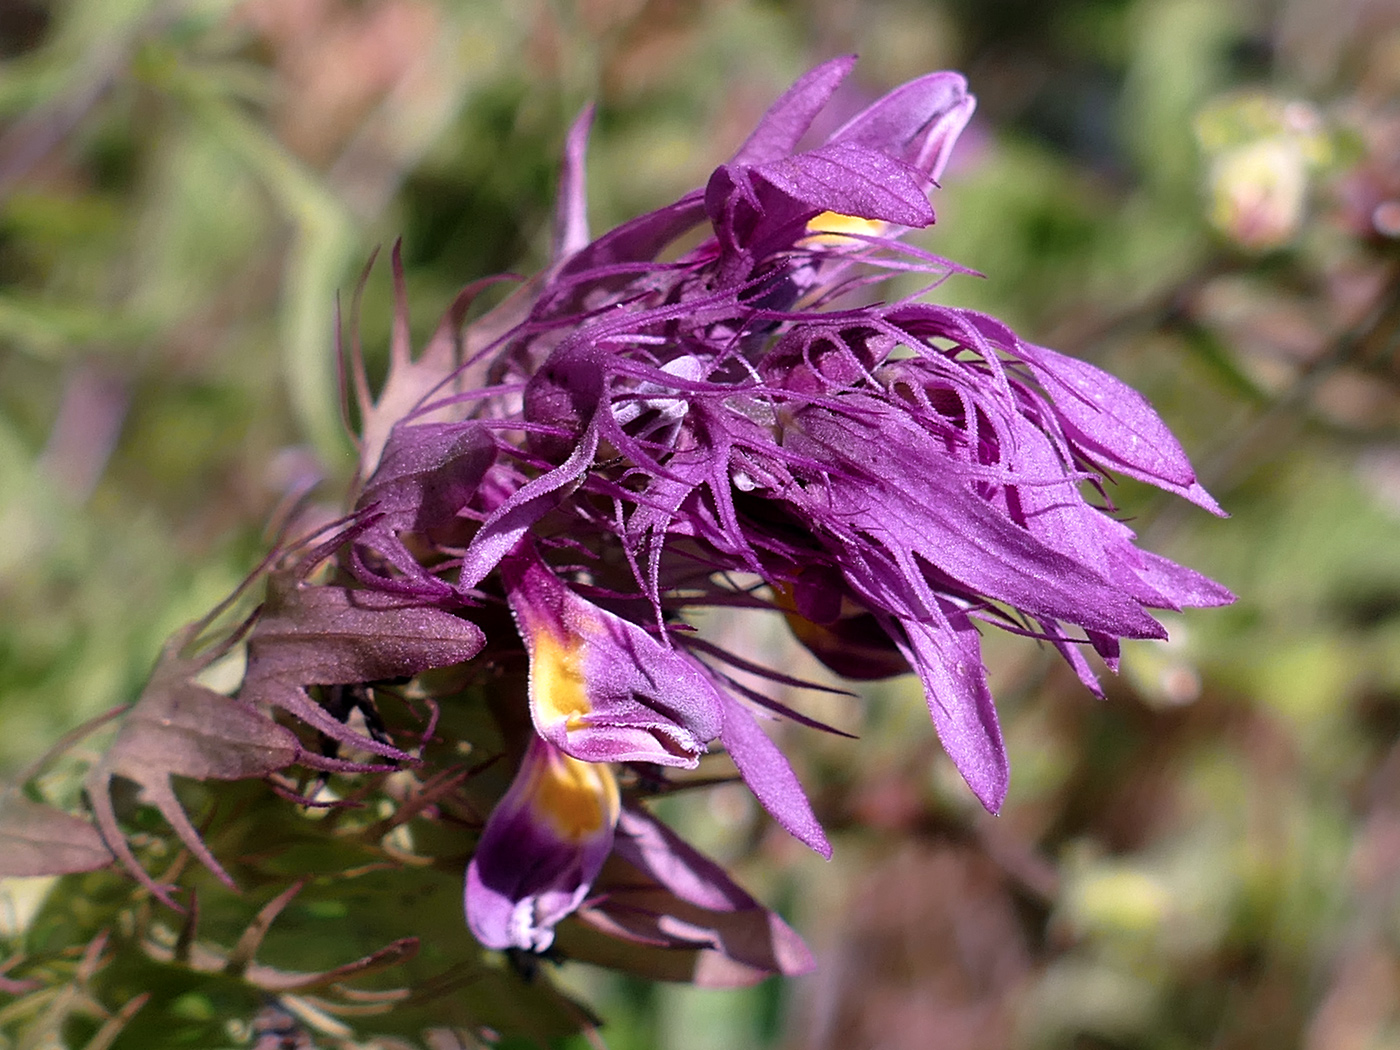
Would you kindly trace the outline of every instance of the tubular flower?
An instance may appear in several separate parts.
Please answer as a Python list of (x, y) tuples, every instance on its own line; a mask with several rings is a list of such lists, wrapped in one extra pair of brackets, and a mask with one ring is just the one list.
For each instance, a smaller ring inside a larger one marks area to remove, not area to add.
[[(1150, 610), (1227, 604), (1230, 592), (1193, 571), (1135, 547), (1133, 532), (1113, 516), (1105, 491), (1115, 473), (1147, 482), (1220, 514), (1170, 431), (1140, 395), (1097, 368), (1024, 341), (993, 317), (915, 299), (873, 304), (854, 294), (894, 272), (924, 274), (930, 289), (961, 268), (902, 241), (935, 219), (928, 197), (975, 105), (960, 75), (938, 72), (896, 88), (809, 150), (797, 146), (854, 62), (844, 57), (814, 69), (789, 90), (704, 188), (589, 241), (580, 179), (587, 118), (568, 137), (553, 265), (465, 333), (466, 355), (454, 353), (465, 297), (423, 353), (412, 357), (401, 317), (388, 380), (376, 403), (361, 382), (363, 484), (345, 560), (359, 585), (468, 615), (508, 606), (529, 663), (528, 704), (534, 735), (514, 783), (487, 824), (467, 881), (468, 920), (483, 944), (541, 950), (556, 923), (582, 904), (612, 845), (619, 809), (611, 763), (633, 764), (654, 780), (667, 767), (689, 767), (717, 740), (759, 799), (791, 833), (825, 855), (831, 850), (789, 764), (758, 724), (751, 705), (801, 720), (801, 716), (728, 678), (721, 665), (737, 660), (706, 645), (683, 626), (687, 608), (761, 604), (783, 613), (798, 639), (836, 672), (857, 679), (916, 672), (941, 743), (980, 801), (996, 812), (1007, 790), (1007, 760), (980, 652), (980, 627), (990, 624), (1050, 641), (1096, 693), (1088, 648), (1115, 670), (1120, 639), (1164, 637)], [(498, 630), (484, 657), (511, 644)], [(610, 914), (604, 901), (583, 916)]]
[(579, 761), (564, 754), (543, 739), (532, 739), (512, 786), (494, 810), (468, 868), (465, 893), (467, 917), (473, 933), (487, 948), (543, 951), (552, 944), (555, 924), (580, 906), (611, 851), (621, 803), (617, 782), (609, 765)]
[(638, 625), (607, 612), (575, 594), (537, 557), (507, 560), (501, 574), (529, 659), (529, 698), (532, 720), (540, 736), (571, 757), (588, 762), (651, 762), (663, 765), (694, 767), (707, 742), (719, 735), (723, 717), (722, 700), (713, 684), (684, 652), (663, 645)]

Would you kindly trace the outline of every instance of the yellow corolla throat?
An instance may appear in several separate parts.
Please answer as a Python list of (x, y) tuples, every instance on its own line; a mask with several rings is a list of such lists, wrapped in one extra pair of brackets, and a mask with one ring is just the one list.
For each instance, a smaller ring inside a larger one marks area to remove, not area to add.
[(797, 610), (796, 600), (791, 584), (773, 583), (774, 605), (781, 611), (793, 634), (803, 644), (816, 651), (829, 646), (839, 644), (838, 636), (829, 627), (818, 624), (802, 616)]
[(543, 727), (562, 723), (567, 731), (586, 726), (592, 707), (586, 692), (586, 681), (582, 668), (582, 638), (561, 638), (547, 628), (535, 634), (530, 657), (530, 697), (537, 723)]
[(535, 771), (529, 789), (531, 816), (547, 825), (561, 840), (578, 843), (615, 826), (620, 806), (620, 796), (616, 779), (608, 764), (581, 761), (550, 747), (547, 756)]
[(839, 247), (859, 245), (865, 243), (859, 236), (884, 236), (890, 225), (883, 221), (864, 218), (827, 211), (814, 217), (807, 223), (807, 234), (802, 243), (809, 247), (820, 246)]

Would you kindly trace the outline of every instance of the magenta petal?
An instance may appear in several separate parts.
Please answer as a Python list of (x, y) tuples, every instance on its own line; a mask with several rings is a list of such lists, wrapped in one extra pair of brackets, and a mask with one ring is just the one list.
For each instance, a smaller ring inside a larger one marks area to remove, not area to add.
[[(613, 855), (596, 883), (592, 897), (579, 912), (580, 924), (572, 924), (561, 938), (561, 949), (575, 959), (598, 962), (652, 980), (683, 981), (710, 988), (746, 987), (775, 974), (792, 975), (810, 972), (816, 963), (800, 937), (780, 917), (750, 896), (718, 865), (693, 849), (663, 824), (637, 806), (627, 806), (619, 819)], [(605, 936), (601, 939), (580, 928), (584, 923)], [(628, 942), (618, 946), (603, 938)]]
[(775, 160), (793, 151), (803, 135), (837, 88), (853, 69), (856, 59), (852, 54), (830, 60), (805, 74), (769, 109), (753, 132), (731, 159), (732, 165), (755, 165)]
[(877, 149), (852, 143), (834, 143), (754, 168), (753, 174), (792, 198), (808, 205), (815, 211), (829, 211), (913, 227), (927, 226), (934, 221), (934, 212), (926, 197), (927, 180), (918, 169)]
[(705, 217), (702, 192), (697, 189), (673, 204), (630, 221), (601, 236), (568, 259), (558, 275), (562, 278), (574, 277), (589, 270), (624, 262), (651, 260), (668, 244), (700, 223)]
[[(452, 586), (425, 571), (405, 546), (401, 533), (427, 534), (451, 525), (474, 496), (495, 461), (496, 447), (489, 433), (475, 423), (439, 423), (409, 424), (401, 422), (391, 427), (375, 473), (366, 483), (356, 507), (369, 523), (354, 540), (352, 567), (365, 584), (437, 601), (454, 595)], [(366, 552), (375, 551), (379, 559), (398, 570), (398, 577), (368, 569)]]
[[(1132, 637), (1163, 637), (1163, 631), (1135, 598), (1070, 556), (1052, 548), (977, 493), (957, 461), (948, 457), (939, 442), (892, 405), (854, 395), (846, 397), (848, 416), (817, 408), (798, 413), (784, 437), (783, 449), (821, 463), (831, 472), (822, 485), (790, 490), (802, 516), (830, 531), (832, 554), (852, 582), (865, 590), (871, 606), (916, 619), (926, 614), (929, 587), (914, 556), (968, 591), (1006, 602), (1043, 618), (1061, 619), (1090, 629)], [(941, 469), (930, 471), (928, 464), (941, 462)]]
[(1177, 440), (1143, 396), (1109, 374), (1085, 362), (1042, 348), (1022, 345), (1026, 359), (1064, 418), (1068, 435), (1109, 468), (1183, 496), (1212, 513), (1225, 516), (1220, 507), (1198, 483), (1190, 463)]
[[(1083, 642), (1066, 633), (1062, 626), (1052, 621), (1041, 626), (1046, 636), (1074, 671), (1081, 683), (1097, 697), (1101, 699), (1105, 696), (1103, 688), (1085, 655)], [(1110, 666), (1110, 670), (1116, 670), (1116, 658)], [(1100, 639), (1108, 637), (1099, 635)]]
[(451, 521), (470, 500), (495, 460), (496, 448), (488, 432), (475, 423), (433, 423), (411, 424), (400, 423), (391, 428), (374, 475), (368, 480), (356, 506), (383, 514), (395, 529), (419, 531), (439, 527)]
[(1009, 766), (992, 697), (986, 681), (986, 672), (981, 660), (979, 634), (963, 612), (948, 609), (945, 623), (935, 624), (904, 620), (899, 623), (909, 643), (904, 651), (923, 682), (928, 706), (942, 745), (979, 800), (992, 814), (999, 811), (1009, 783)]
[(588, 135), (594, 118), (594, 107), (590, 104), (584, 108), (570, 129), (566, 141), (563, 165), (560, 177), (556, 204), (552, 259), (556, 267), (589, 244), (585, 168), (585, 157)]
[(829, 138), (831, 143), (850, 142), (882, 149), (909, 164), (916, 166), (934, 180), (938, 179), (961, 132), (974, 112), (975, 101), (967, 92), (966, 80), (958, 73), (938, 72), (916, 79), (894, 89), (851, 120)]
[(1230, 604), (1235, 601), (1235, 595), (1228, 589), (1195, 571), (1148, 551), (1140, 551), (1141, 565), (1138, 570), (1139, 576), (1160, 592), (1170, 596), (1178, 607), (1216, 607)]
[(539, 738), (533, 738), (512, 786), (491, 815), (467, 871), (465, 907), (469, 927), (480, 942), (488, 948), (542, 951), (552, 943), (555, 925), (580, 906), (612, 848), (619, 807), (618, 788), (609, 767), (573, 760)]
[(724, 726), (720, 733), (720, 739), (749, 788), (773, 817), (796, 838), (828, 860), (831, 856), (831, 847), (792, 768), (781, 751), (763, 731), (750, 711), (735, 699), (724, 696)]
[[(687, 905), (720, 916), (732, 915), (748, 921), (706, 921), (702, 915), (655, 915), (648, 918), (635, 910), (630, 917), (634, 924), (650, 925), (650, 934), (683, 946), (707, 946), (736, 963), (765, 973), (800, 974), (815, 969), (815, 960), (799, 935), (734, 882), (722, 868), (689, 845), (664, 824), (639, 807), (624, 807), (619, 817), (614, 852)], [(626, 906), (626, 892), (612, 894), (617, 905)], [(736, 982), (697, 979), (697, 983), (716, 985)]]
[(598, 440), (596, 427), (590, 425), (567, 459), (557, 467), (522, 486), (488, 516), (463, 556), (459, 587), (463, 589), (473, 588), (487, 576), (539, 520), (567, 497), (569, 488), (588, 467), (596, 451)]

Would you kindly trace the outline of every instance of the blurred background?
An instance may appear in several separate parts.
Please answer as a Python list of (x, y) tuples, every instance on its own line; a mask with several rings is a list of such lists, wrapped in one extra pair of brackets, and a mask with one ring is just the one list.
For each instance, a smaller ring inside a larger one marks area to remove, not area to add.
[[(1150, 548), (1215, 576), (1241, 596), (1235, 607), (1167, 617), (1171, 642), (1129, 644), (1106, 703), (1090, 698), (1053, 654), (1004, 635), (985, 641), (1014, 771), (1002, 816), (984, 815), (938, 748), (914, 681), (887, 682), (816, 712), (861, 736), (855, 743), (796, 729), (787, 742), (836, 845), (832, 863), (807, 855), (728, 786), (669, 805), (664, 813), (804, 932), (821, 960), (815, 975), (723, 994), (647, 984), (566, 963), (560, 979), (599, 1009), (611, 1050), (852, 1050), (1286, 1048), (1369, 1050), (1400, 1045), (1400, 2), (1381, 0), (0, 0), (0, 775), (11, 775), (77, 722), (135, 698), (166, 635), (215, 605), (257, 563), (281, 507), (319, 477), (334, 503), (354, 466), (341, 421), (333, 350), (337, 294), (347, 301), (370, 251), (401, 237), (416, 331), (426, 333), (460, 286), (486, 274), (541, 265), (564, 131), (588, 100), (599, 106), (587, 167), (595, 233), (702, 183), (791, 79), (819, 60), (853, 50), (862, 56), (844, 107), (937, 67), (964, 70), (981, 105), (934, 202), (940, 221), (918, 243), (982, 272), (940, 287), (941, 300), (995, 312), (1027, 338), (1093, 360), (1145, 391), (1191, 452), (1206, 485), (1234, 517), (1223, 522), (1125, 481), (1113, 494)], [(384, 361), (389, 282), (371, 278), (359, 326), (372, 364)], [(775, 623), (712, 623), (737, 646), (789, 646)]]

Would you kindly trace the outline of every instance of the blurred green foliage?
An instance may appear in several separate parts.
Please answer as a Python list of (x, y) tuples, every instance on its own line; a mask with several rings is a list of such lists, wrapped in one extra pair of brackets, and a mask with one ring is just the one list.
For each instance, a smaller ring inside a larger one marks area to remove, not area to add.
[[(0, 12), (0, 770), (12, 776), (74, 724), (136, 697), (165, 636), (218, 603), (260, 558), (268, 526), (315, 475), (334, 505), (351, 469), (334, 367), (335, 310), (372, 248), (402, 236), (415, 327), (425, 333), (462, 283), (501, 270), (531, 271), (544, 259), (558, 156), (567, 123), (588, 99), (600, 107), (588, 161), (595, 230), (699, 185), (794, 75), (832, 53), (861, 51), (857, 80), (870, 93), (943, 65), (967, 71), (982, 106), (935, 201), (940, 221), (923, 243), (987, 276), (955, 279), (934, 294), (1002, 316), (1029, 338), (1092, 358), (1150, 394), (1234, 519), (1219, 523), (1123, 484), (1111, 494), (1154, 549), (1209, 573), (1240, 594), (1236, 607), (1169, 618), (1172, 642), (1130, 644), (1107, 703), (1094, 702), (1033, 643), (989, 637), (987, 651), (1013, 757), (1013, 794), (999, 819), (981, 814), (938, 750), (913, 684), (887, 684), (826, 714), (863, 739), (793, 741), (837, 854), (830, 865), (803, 854), (726, 789), (677, 801), (666, 814), (804, 930), (822, 962), (814, 976), (726, 993), (656, 986), (566, 962), (560, 977), (608, 1021), (595, 1036), (613, 1050), (740, 1048), (1371, 1048), (1400, 1039), (1400, 213), (1400, 13), (1386, 4), (1226, 0), (552, 0), (10, 0)], [(77, 949), (51, 962), (100, 1000), (93, 1009), (0, 994), (0, 1047), (247, 1046), (257, 1001), (240, 982), (198, 979), (148, 959), (100, 968)], [(453, 874), (427, 866), (413, 884), (313, 884), (275, 923), (266, 947), (279, 966), (329, 969), (414, 932), (440, 954), (466, 941)], [(30, 955), (96, 938), (129, 888), (99, 872), (59, 884), (0, 883), (2, 955)], [(211, 881), (202, 928), (227, 948), (268, 894), (234, 898)], [(252, 830), (227, 815), (236, 791), (207, 813), (213, 831), (273, 842), (292, 803), (263, 801)], [(373, 368), (388, 340), (388, 282), (370, 280), (360, 325)], [(34, 786), (48, 802), (81, 803), (62, 765)], [(493, 997), (478, 988), (434, 1020), (450, 1027)], [(290, 1022), (340, 1047), (335, 1022), (306, 1013)], [(753, 629), (749, 644), (781, 645), (780, 632)]]

